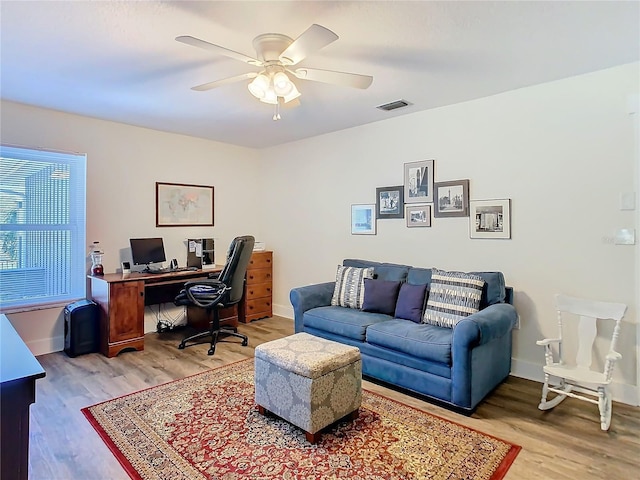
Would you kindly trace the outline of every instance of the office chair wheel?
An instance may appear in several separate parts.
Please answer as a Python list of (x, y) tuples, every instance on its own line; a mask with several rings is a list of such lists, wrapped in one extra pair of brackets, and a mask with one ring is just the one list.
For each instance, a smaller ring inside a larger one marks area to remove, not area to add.
[(247, 339), (243, 339), (243, 340), (241, 344), (242, 346), (246, 346), (248, 345), (248, 341)]
[(214, 355), (215, 349), (215, 348), (213, 345), (208, 351), (208, 355), (210, 356)]
[(178, 349), (183, 349), (185, 348), (185, 344), (186, 343), (182, 342), (178, 345)]

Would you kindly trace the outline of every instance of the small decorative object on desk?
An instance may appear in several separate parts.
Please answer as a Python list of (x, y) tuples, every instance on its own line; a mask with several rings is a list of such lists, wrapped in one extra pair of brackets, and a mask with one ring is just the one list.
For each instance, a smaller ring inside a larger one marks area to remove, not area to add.
[(90, 253), (92, 262), (91, 270), (91, 274), (95, 276), (104, 276), (104, 269), (102, 263), (103, 252), (101, 250), (98, 241), (94, 241), (92, 247), (92, 252)]
[(266, 246), (265, 242), (260, 242), (256, 241), (254, 244), (253, 251), (264, 251), (266, 250)]

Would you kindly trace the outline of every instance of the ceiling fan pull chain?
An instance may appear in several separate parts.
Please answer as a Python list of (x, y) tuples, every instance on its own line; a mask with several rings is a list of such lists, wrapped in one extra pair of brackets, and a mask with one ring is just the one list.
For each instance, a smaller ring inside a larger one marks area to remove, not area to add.
[(276, 103), (274, 107), (274, 111), (273, 120), (276, 121), (281, 119), (280, 112), (279, 113), (281, 97), (278, 97)]

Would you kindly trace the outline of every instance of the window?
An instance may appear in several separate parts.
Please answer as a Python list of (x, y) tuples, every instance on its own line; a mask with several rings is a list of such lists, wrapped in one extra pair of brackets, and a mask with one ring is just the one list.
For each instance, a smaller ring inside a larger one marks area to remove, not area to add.
[(86, 178), (86, 155), (55, 152), (0, 145), (0, 311), (6, 311), (51, 304), (63, 304), (86, 296), (85, 190)]

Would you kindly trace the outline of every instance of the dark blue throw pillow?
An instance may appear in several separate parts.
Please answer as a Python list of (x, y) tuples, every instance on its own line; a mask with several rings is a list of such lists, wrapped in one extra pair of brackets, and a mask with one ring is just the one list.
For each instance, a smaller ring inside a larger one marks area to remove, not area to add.
[(421, 323), (425, 300), (426, 290), (427, 285), (414, 285), (406, 283), (403, 283), (399, 292), (395, 309), (395, 318), (407, 319), (417, 323)]
[(368, 312), (383, 313), (389, 315), (393, 315), (396, 307), (396, 301), (398, 297), (398, 292), (400, 288), (400, 282), (396, 281), (390, 281), (375, 279), (370, 279), (364, 278), (364, 300), (362, 310)]

